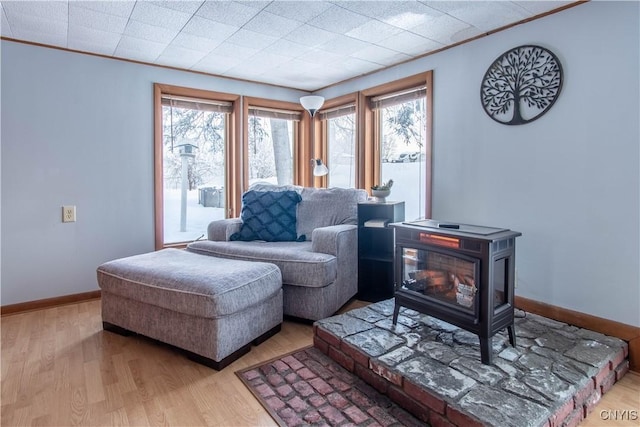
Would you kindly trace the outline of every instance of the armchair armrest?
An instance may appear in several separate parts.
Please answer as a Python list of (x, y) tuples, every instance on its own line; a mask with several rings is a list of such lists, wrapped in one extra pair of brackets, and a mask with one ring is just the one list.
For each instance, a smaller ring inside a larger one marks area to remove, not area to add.
[(240, 218), (232, 218), (226, 219), (213, 221), (209, 223), (207, 231), (208, 231), (208, 240), (219, 241), (229, 241), (230, 236), (234, 233), (239, 231), (241, 226), (242, 222)]
[(329, 254), (336, 256), (343, 250), (353, 251), (357, 250), (357, 225), (344, 224), (342, 225), (337, 225), (317, 228), (312, 231), (312, 251)]

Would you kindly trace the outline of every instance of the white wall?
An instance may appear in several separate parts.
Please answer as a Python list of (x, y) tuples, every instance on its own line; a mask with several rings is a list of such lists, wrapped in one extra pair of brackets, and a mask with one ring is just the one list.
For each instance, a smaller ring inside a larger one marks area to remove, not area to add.
[[(532, 299), (633, 325), (640, 326), (640, 153), (640, 84), (640, 4), (636, 2), (589, 2), (564, 11), (392, 69), (325, 90), (322, 95), (332, 97), (432, 69), (434, 73), (434, 218), (509, 228), (524, 233), (517, 241), (518, 295)], [(524, 44), (537, 44), (550, 49), (559, 57), (564, 69), (564, 87), (556, 103), (544, 116), (529, 124), (518, 126), (501, 125), (486, 116), (479, 99), (480, 83), (486, 70), (496, 58), (509, 49)]]
[[(640, 327), (640, 163), (639, 8), (638, 2), (591, 2), (392, 69), (327, 89), (321, 93), (329, 98), (428, 70), (434, 69), (434, 218), (511, 228), (524, 234), (517, 241), (518, 295)], [(220, 79), (2, 41), (1, 193), (2, 305), (97, 289), (94, 268), (105, 260), (153, 250), (153, 135), (152, 82), (159, 82), (297, 102), (299, 92)], [(549, 112), (531, 124), (512, 127), (496, 123), (484, 113), (479, 100), (479, 84), (488, 66), (504, 51), (521, 44), (539, 44), (552, 50), (564, 65), (565, 79), (562, 94)], [(61, 224), (60, 207), (64, 204), (78, 205), (78, 223)]]
[[(212, 77), (6, 41), (1, 42), (1, 177), (1, 247), (1, 305), (97, 290), (95, 268), (107, 260), (154, 250), (153, 147), (153, 83), (157, 82), (297, 102), (301, 92), (274, 87)], [(61, 205), (77, 205), (77, 223), (61, 223)]]

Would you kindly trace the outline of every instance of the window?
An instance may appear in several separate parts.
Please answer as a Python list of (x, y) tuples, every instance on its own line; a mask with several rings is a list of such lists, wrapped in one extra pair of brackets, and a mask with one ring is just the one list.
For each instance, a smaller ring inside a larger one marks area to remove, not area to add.
[(302, 177), (303, 172), (309, 170), (302, 165), (301, 160), (308, 151), (305, 146), (306, 137), (305, 132), (308, 126), (308, 120), (303, 115), (301, 106), (291, 103), (253, 98), (245, 98), (246, 131), (244, 157), (245, 171), (244, 175), (245, 189), (255, 182), (267, 182), (272, 184), (285, 185), (291, 184), (305, 185), (306, 181)]
[(230, 120), (234, 111), (234, 102), (227, 99), (214, 99), (212, 93), (185, 90), (157, 85), (156, 92), (156, 117), (161, 122), (156, 124), (156, 248), (186, 243), (206, 236), (208, 223), (212, 220), (225, 218), (227, 214), (227, 175), (226, 154), (230, 136)]
[(323, 121), (326, 148), (327, 150), (327, 165), (329, 169), (328, 180), (328, 186), (334, 187), (355, 188), (356, 168), (356, 123), (355, 104), (351, 104), (344, 106), (338, 107), (323, 111), (319, 114), (319, 118)]
[(297, 128), (297, 123), (300, 119), (300, 113), (275, 110), (253, 107), (249, 107), (248, 128), (248, 141), (249, 185), (258, 181), (281, 185), (294, 184), (294, 150), (295, 132)]
[(365, 140), (373, 146), (364, 149), (364, 169), (363, 179), (368, 189), (371, 185), (394, 180), (390, 198), (405, 202), (405, 217), (407, 221), (431, 217), (431, 125), (432, 105), (431, 94), (433, 73), (429, 72), (367, 90), (363, 92), (365, 106), (364, 121), (371, 124), (365, 128)]
[(372, 108), (377, 115), (378, 130), (380, 149), (381, 165), (380, 182), (386, 182), (393, 178), (393, 199), (405, 201), (405, 217), (408, 221), (424, 217), (424, 207), (426, 162), (426, 87), (417, 87), (399, 93), (389, 94), (372, 98)]

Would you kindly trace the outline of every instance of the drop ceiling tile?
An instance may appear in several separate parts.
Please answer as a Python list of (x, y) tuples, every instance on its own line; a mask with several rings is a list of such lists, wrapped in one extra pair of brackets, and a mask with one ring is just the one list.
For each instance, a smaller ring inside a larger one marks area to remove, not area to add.
[(260, 12), (256, 8), (236, 2), (228, 1), (210, 1), (204, 3), (201, 8), (197, 11), (196, 15), (210, 20), (238, 27), (242, 26)]
[(330, 52), (342, 55), (348, 55), (355, 52), (363, 49), (369, 46), (370, 44), (361, 40), (355, 39), (354, 38), (342, 35), (338, 35), (326, 42), (317, 47), (329, 52)]
[(12, 32), (16, 38), (23, 39), (29, 41), (36, 41), (26, 37), (27, 32), (29, 35), (40, 34), (37, 41), (43, 43), (47, 36), (50, 36), (57, 41), (56, 46), (66, 46), (66, 41), (60, 45), (60, 39), (66, 39), (68, 23), (66, 21), (54, 20), (32, 15), (15, 14), (8, 17), (12, 27)]
[(386, 15), (380, 18), (380, 20), (386, 23), (403, 29), (408, 29), (423, 24), (433, 18), (440, 17), (443, 13), (420, 2), (406, 2), (399, 2), (386, 11)]
[(531, 16), (529, 12), (516, 5), (509, 2), (493, 2), (477, 1), (479, 2), (467, 1), (460, 2), (452, 1), (437, 1), (427, 3), (432, 7), (471, 25), (483, 31), (487, 31), (504, 26), (512, 22), (517, 22)]
[(94, 42), (78, 39), (69, 39), (67, 48), (83, 52), (108, 56), (110, 57), (114, 55), (115, 47), (103, 42)]
[(51, 21), (68, 22), (68, 6), (66, 1), (3, 1), (3, 7), (9, 21), (11, 22), (19, 15), (43, 18)]
[(162, 7), (175, 10), (192, 15), (201, 7), (204, 1), (196, 1), (182, 0), (178, 1), (174, 0), (172, 1), (151, 1), (152, 4)]
[(388, 10), (394, 7), (398, 3), (413, 3), (415, 2), (392, 1), (339, 1), (334, 3), (353, 12), (372, 18), (378, 19), (386, 16)]
[(223, 74), (226, 75), (237, 77), (249, 80), (256, 80), (266, 72), (274, 68), (263, 64), (257, 64), (252, 61), (250, 62), (242, 62), (236, 66), (224, 72)]
[(338, 63), (345, 58), (346, 55), (342, 55), (326, 51), (326, 50), (319, 49), (313, 48), (315, 49), (310, 49), (303, 55), (297, 58), (300, 60), (316, 64), (333, 64)]
[(328, 41), (336, 36), (337, 34), (327, 31), (306, 24), (297, 28), (283, 38), (308, 47), (316, 47)]
[(72, 5), (75, 7), (80, 7), (102, 13), (121, 17), (128, 18), (131, 14), (135, 5), (135, 1), (73, 1)]
[(176, 36), (178, 34), (178, 30), (168, 29), (151, 25), (136, 20), (130, 19), (124, 32), (124, 35), (136, 38), (167, 44), (171, 42)]
[(263, 10), (280, 16), (298, 21), (303, 23), (319, 15), (323, 12), (332, 7), (332, 3), (321, 1), (273, 1)]
[(257, 53), (258, 49), (245, 46), (242, 46), (229, 43), (224, 43), (214, 49), (211, 53), (214, 54), (231, 58), (245, 59)]
[(485, 32), (475, 27), (469, 27), (455, 33), (451, 35), (451, 43), (462, 42), (460, 41), (468, 40), (475, 37), (480, 35), (485, 34)]
[(426, 22), (410, 29), (410, 31), (429, 39), (445, 44), (450, 44), (452, 41), (455, 34), (461, 31), (466, 30), (470, 27), (470, 25), (446, 14), (443, 14), (438, 17), (432, 17)]
[(241, 46), (259, 49), (266, 47), (278, 40), (277, 38), (265, 35), (249, 30), (244, 28), (242, 28), (229, 37), (225, 42), (226, 42)]
[(393, 50), (378, 46), (373, 45), (365, 49), (354, 53), (351, 57), (364, 60), (382, 65), (388, 65), (410, 59), (411, 57), (405, 54)]
[(275, 37), (282, 37), (289, 33), (301, 25), (300, 22), (286, 18), (267, 12), (262, 11), (248, 22), (243, 28), (262, 34)]
[(367, 22), (369, 19), (362, 15), (350, 11), (341, 7), (334, 5), (317, 16), (311, 19), (307, 22), (308, 24), (321, 29), (339, 34), (343, 34)]
[(262, 10), (271, 3), (271, 0), (267, 1), (250, 0), (248, 1), (235, 1), (235, 3), (237, 3), (254, 8), (260, 10)]
[(157, 64), (183, 68), (188, 69), (192, 67), (205, 57), (207, 53), (175, 46), (168, 46), (156, 60), (155, 63)]
[(0, 34), (5, 37), (13, 37), (9, 23), (4, 12), (4, 10), (2, 6), (2, 3), (0, 3), (0, 14), (1, 18), (0, 27)]
[(376, 20), (370, 20), (362, 25), (346, 33), (347, 36), (364, 41), (372, 43), (388, 38), (399, 33), (403, 30)]
[(183, 29), (184, 33), (198, 36), (210, 39), (212, 40), (223, 41), (234, 33), (239, 30), (239, 27), (216, 22), (198, 16), (194, 16)]
[(43, 44), (53, 46), (63, 47), (67, 47), (67, 38), (66, 34), (54, 34), (46, 32), (40, 31), (35, 31), (27, 30), (22, 28), (18, 28), (12, 32), (14, 38), (31, 42)]
[(158, 6), (149, 2), (141, 1), (136, 2), (136, 3), (130, 18), (140, 22), (173, 30), (181, 30), (193, 15)]
[(414, 56), (418, 56), (443, 47), (444, 45), (440, 43), (406, 31), (400, 33), (378, 42), (377, 45), (409, 55)]
[(93, 28), (97, 30), (114, 33), (123, 33), (129, 20), (125, 17), (108, 14), (79, 6), (72, 2), (69, 5), (69, 25), (79, 25), (88, 28)]
[(547, 12), (550, 10), (562, 7), (569, 4), (573, 3), (573, 1), (546, 1), (542, 2), (536, 1), (516, 1), (512, 3), (514, 3), (530, 12), (532, 15), (536, 15)]
[(295, 42), (284, 39), (279, 39), (261, 51), (267, 53), (271, 53), (285, 56), (289, 58), (294, 58), (304, 54), (308, 49), (308, 47)]
[(351, 70), (353, 73), (358, 75), (363, 74), (379, 69), (381, 65), (369, 61), (353, 57), (348, 57), (342, 61), (341, 60), (340, 66), (348, 70)]
[(194, 70), (212, 73), (216, 74), (220, 74), (242, 62), (242, 59), (238, 58), (232, 58), (221, 55), (215, 53), (211, 53), (206, 56), (200, 61), (191, 68)]
[(172, 40), (171, 45), (176, 47), (180, 47), (194, 50), (206, 53), (210, 52), (221, 43), (221, 41), (213, 40), (206, 38), (181, 32)]
[(248, 58), (249, 64), (257, 64), (262, 67), (266, 67), (271, 68), (279, 66), (279, 65), (289, 61), (291, 58), (286, 56), (267, 52), (261, 51)]
[(127, 36), (123, 36), (120, 41), (116, 50), (115, 55), (121, 57), (127, 58), (126, 54), (133, 52), (137, 52), (136, 59), (143, 57), (152, 62), (161, 54), (166, 47), (166, 43), (158, 43), (151, 41)]
[(306, 73), (308, 74), (320, 70), (321, 66), (317, 64), (312, 63), (294, 58), (282, 64), (278, 67), (275, 68), (280, 71), (285, 70), (294, 73)]
[[(93, 46), (100, 49), (97, 53), (112, 55), (114, 52), (121, 38), (120, 34), (110, 32), (102, 31), (96, 28), (72, 24), (70, 23), (68, 33), (68, 47), (71, 49), (86, 50), (86, 47)], [(84, 45), (85, 49), (80, 48)]]

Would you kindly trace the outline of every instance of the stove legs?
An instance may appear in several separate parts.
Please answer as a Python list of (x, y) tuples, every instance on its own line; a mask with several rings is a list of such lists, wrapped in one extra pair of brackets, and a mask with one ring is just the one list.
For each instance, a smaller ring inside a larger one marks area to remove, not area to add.
[(396, 325), (398, 317), (400, 306), (399, 304), (395, 304), (394, 309), (392, 321), (393, 325)]
[[(483, 364), (492, 364), (492, 359), (493, 355), (492, 348), (492, 337), (486, 338), (480, 337), (481, 360)], [(510, 325), (512, 326), (507, 326), (507, 329), (509, 338), (509, 342), (514, 349), (516, 348), (516, 344), (515, 325)]]
[(509, 341), (511, 345), (515, 350), (516, 347), (516, 338), (515, 329), (514, 325), (512, 325), (507, 327), (509, 339)]
[(492, 350), (492, 337), (484, 338), (480, 337), (480, 342), (481, 360), (483, 364), (492, 365), (492, 359), (493, 355)]

